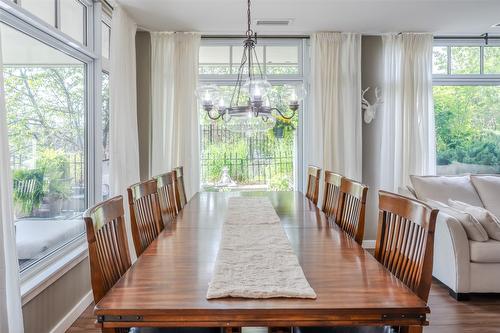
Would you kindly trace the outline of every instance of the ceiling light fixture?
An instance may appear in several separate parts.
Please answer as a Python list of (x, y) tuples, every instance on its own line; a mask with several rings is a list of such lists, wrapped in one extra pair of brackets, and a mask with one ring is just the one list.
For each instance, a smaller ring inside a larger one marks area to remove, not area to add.
[(284, 92), (281, 97), (285, 103), (279, 103), (287, 106), (288, 110), (281, 110), (277, 107), (271, 105), (269, 95), (272, 87), (266, 78), (263, 72), (263, 68), (260, 64), (255, 49), (257, 42), (257, 34), (251, 29), (251, 5), (250, 0), (247, 1), (247, 25), (246, 38), (243, 43), (244, 49), (241, 61), (239, 67), (229, 106), (225, 106), (225, 101), (219, 88), (213, 85), (203, 86), (199, 87), (196, 93), (203, 109), (207, 112), (208, 117), (213, 120), (222, 119), (228, 123), (232, 118), (254, 123), (250, 118), (256, 118), (271, 125), (274, 124), (276, 118), (292, 119), (299, 108), (300, 102), (304, 99), (305, 91), (302, 85), (289, 85), (285, 86)]

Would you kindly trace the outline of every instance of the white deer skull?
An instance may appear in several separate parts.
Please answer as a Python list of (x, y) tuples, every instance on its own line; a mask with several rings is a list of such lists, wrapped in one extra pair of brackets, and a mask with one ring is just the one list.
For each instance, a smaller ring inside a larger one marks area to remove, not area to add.
[(383, 100), (380, 93), (381, 93), (379, 88), (377, 86), (375, 89), (375, 95), (376, 99), (374, 103), (370, 104), (365, 98), (365, 93), (371, 88), (369, 87), (364, 90), (362, 90), (362, 109), (364, 112), (363, 120), (364, 118), (365, 123), (369, 124), (375, 117), (376, 112), (378, 107), (383, 103)]

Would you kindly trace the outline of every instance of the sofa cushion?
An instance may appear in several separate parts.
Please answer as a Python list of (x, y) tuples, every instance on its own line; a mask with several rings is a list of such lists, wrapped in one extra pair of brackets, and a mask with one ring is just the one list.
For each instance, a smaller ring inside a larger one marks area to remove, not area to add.
[(410, 178), (418, 199), (423, 200), (429, 199), (445, 203), (450, 199), (456, 200), (467, 203), (471, 205), (484, 207), (480, 198), (476, 190), (472, 184), (468, 175), (454, 176), (416, 176), (412, 175)]
[(500, 263), (500, 241), (494, 240), (490, 240), (485, 242), (470, 241), (470, 254), (472, 262), (485, 263)]
[(449, 206), (444, 203), (433, 200), (427, 200), (426, 202), (432, 207), (438, 209), (440, 214), (445, 214), (454, 218), (461, 223), (467, 235), (468, 239), (480, 242), (484, 242), (489, 240), (488, 234), (478, 220), (468, 213), (461, 211)]
[(458, 201), (452, 200), (450, 199), (448, 203), (452, 207), (470, 214), (479, 221), (486, 231), (489, 237), (489, 238), (500, 241), (500, 220), (488, 210), (482, 207), (471, 206), (471, 205)]
[(482, 201), (484, 207), (494, 214), (496, 217), (500, 218), (500, 175), (471, 175), (471, 181), (473, 185), (476, 189)]

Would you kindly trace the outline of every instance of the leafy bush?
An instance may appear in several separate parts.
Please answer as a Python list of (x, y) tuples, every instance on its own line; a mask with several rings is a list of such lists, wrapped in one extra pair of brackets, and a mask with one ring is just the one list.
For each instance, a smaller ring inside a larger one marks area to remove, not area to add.
[(18, 169), (13, 172), (13, 194), (14, 202), (18, 208), (22, 213), (31, 215), (34, 209), (39, 207), (44, 196), (43, 186), (44, 178), (44, 174), (43, 170), (37, 169), (28, 170), (24, 169)]
[(52, 149), (46, 149), (41, 152), (36, 162), (37, 168), (43, 171), (44, 175), (44, 193), (54, 199), (61, 199), (63, 200), (68, 198), (71, 191), (70, 185), (69, 166), (69, 161), (65, 153), (61, 151)]

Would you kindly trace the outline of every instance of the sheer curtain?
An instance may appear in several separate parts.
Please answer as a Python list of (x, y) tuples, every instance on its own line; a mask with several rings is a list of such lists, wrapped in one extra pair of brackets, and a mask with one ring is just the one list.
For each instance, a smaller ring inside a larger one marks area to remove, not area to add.
[(1, 225), (0, 235), (0, 332), (11, 333), (21, 333), (24, 331), (21, 301), (19, 275), (19, 267), (17, 259), (15, 236), (14, 215), (12, 189), (12, 180), (9, 149), (8, 142), (6, 109), (4, 92), (3, 71), (1, 48), (1, 39), (0, 42), (0, 227)]
[(356, 33), (343, 33), (323, 32), (313, 34), (311, 39), (312, 75), (312, 98), (310, 111), (305, 119), (305, 154), (307, 163), (317, 165), (323, 169), (338, 172), (346, 176), (361, 181), (362, 171), (362, 145), (361, 82), (361, 35)]
[[(136, 53), (135, 44), (136, 24), (121, 7), (117, 6), (114, 10), (112, 19), (111, 52), (110, 101), (110, 183), (112, 195), (123, 195), (126, 203), (127, 197), (126, 188), (140, 180), (137, 111), (136, 82)], [(129, 250), (134, 248), (131, 236), (130, 223), (126, 222), (129, 245)], [(131, 256), (135, 257), (135, 251), (130, 251)], [(126, 215), (128, 215), (128, 209), (125, 209)]]
[(422, 175), (435, 174), (436, 168), (435, 134), (432, 89), (432, 46), (433, 38), (431, 34), (415, 33), (405, 33), (397, 35), (383, 35), (384, 79), (384, 102), (381, 112), (383, 121), (380, 178), (382, 188), (392, 191), (397, 191), (398, 187), (408, 185), (410, 174)]
[(153, 32), (151, 36), (152, 42), (152, 123), (151, 152), (151, 175), (157, 175), (168, 171), (177, 166), (184, 166), (186, 192), (188, 199), (199, 191), (200, 175), (199, 136), (199, 123), (197, 103), (195, 93), (198, 81), (198, 56), (201, 37), (199, 33), (187, 33)]

